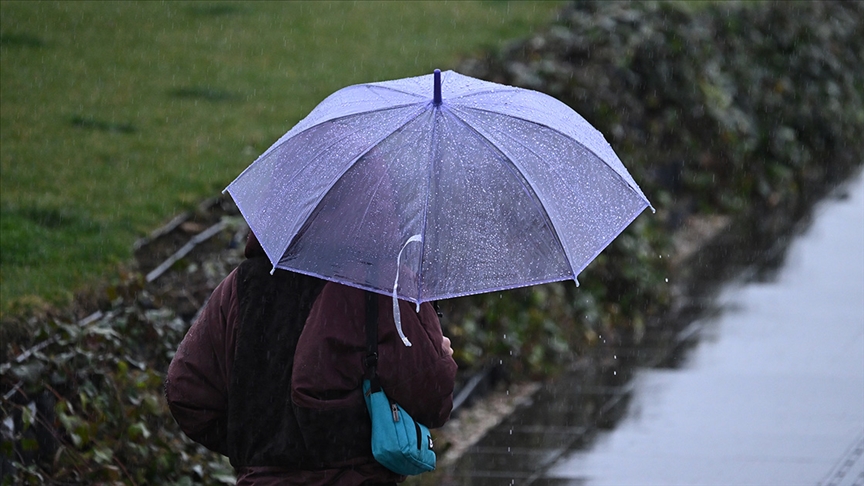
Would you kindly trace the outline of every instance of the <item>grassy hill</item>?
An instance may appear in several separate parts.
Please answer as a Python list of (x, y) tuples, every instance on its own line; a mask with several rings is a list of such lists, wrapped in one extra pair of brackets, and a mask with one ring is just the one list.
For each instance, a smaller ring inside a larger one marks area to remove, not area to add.
[(523, 35), (552, 19), (562, 2), (198, 2), (187, 3), (0, 2), (0, 282), (0, 310), (18, 312), (24, 307), (67, 303), (76, 290), (90, 285), (129, 260), (134, 241), (174, 215), (219, 192), (258, 155), (330, 93), (346, 85), (424, 74), (435, 68), (451, 68), (463, 57)]

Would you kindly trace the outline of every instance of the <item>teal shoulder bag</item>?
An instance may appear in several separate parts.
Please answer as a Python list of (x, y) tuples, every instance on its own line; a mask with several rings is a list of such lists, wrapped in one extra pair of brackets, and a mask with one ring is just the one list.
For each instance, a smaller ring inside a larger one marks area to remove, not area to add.
[(388, 397), (380, 386), (377, 374), (377, 328), (378, 302), (377, 295), (367, 291), (366, 297), (366, 313), (367, 355), (365, 359), (366, 372), (362, 386), (364, 396), (371, 419), (372, 427), (372, 435), (371, 442), (373, 455), (377, 461), (392, 471), (404, 475), (415, 475), (434, 470), (436, 461), (431, 435), (427, 427), (417, 422), (400, 406)]

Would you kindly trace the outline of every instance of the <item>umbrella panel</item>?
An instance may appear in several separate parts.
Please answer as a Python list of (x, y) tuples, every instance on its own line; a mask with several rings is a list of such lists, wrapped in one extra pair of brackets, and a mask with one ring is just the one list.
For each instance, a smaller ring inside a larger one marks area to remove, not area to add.
[(485, 138), (463, 121), (442, 109), (443, 114), (439, 125), (434, 184), (431, 190), (427, 229), (428, 257), (424, 257), (424, 285), (428, 292), (443, 298), (565, 279), (571, 274), (564, 254), (542, 205), (523, 176), (507, 158)]
[[(322, 199), (279, 261), (280, 267), (312, 274), (344, 283), (383, 292), (392, 291), (396, 270), (396, 259), (403, 244), (413, 235), (421, 233), (431, 142), (431, 132), (422, 128), (431, 122), (432, 112), (425, 112), (391, 134), (359, 158), (332, 187)], [(416, 296), (419, 291), (418, 283), (420, 248), (409, 244), (401, 260), (407, 269), (402, 271), (400, 292)]]
[(394, 109), (377, 111), (360, 117), (341, 117), (307, 129), (268, 151), (252, 164), (226, 188), (231, 195), (246, 220), (258, 238), (271, 261), (278, 262), (287, 247), (327, 191), (351, 165), (353, 161), (379, 140), (387, 136), (393, 128), (416, 116), (419, 111), (417, 107), (401, 107)]
[(457, 110), (458, 115), (504, 153), (524, 176), (531, 186), (549, 217), (565, 250), (575, 278), (630, 222), (648, 206), (644, 196), (613, 168), (582, 144), (563, 134), (536, 123), (483, 110)]

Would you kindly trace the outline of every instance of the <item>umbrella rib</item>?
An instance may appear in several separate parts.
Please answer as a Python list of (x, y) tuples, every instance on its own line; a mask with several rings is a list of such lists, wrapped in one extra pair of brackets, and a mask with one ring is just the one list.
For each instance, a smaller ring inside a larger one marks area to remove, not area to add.
[[(358, 85), (368, 88), (379, 88), (416, 97), (418, 98), (418, 102), (421, 102), (427, 98), (414, 92), (397, 89), (393, 87), (380, 84), (369, 83)], [(381, 98), (386, 99), (387, 98)]]
[[(408, 120), (389, 134), (378, 141), (375, 146), (379, 145), (381, 143), (387, 138), (391, 136), (402, 128), (406, 126), (412, 121), (422, 114), (422, 111), (421, 113)], [(378, 179), (375, 184), (375, 188), (373, 192), (373, 198), (377, 194), (380, 187), (384, 180), (385, 176), (382, 174)], [(364, 210), (363, 215), (360, 220), (360, 224), (362, 227), (362, 222), (365, 221), (367, 215), (371, 206), (371, 198), (369, 203)], [(387, 169), (396, 161), (394, 160), (388, 164)], [(407, 145), (407, 142), (402, 145)]]
[(538, 203), (540, 197), (528, 180), (522, 173), (513, 161), (511, 157), (484, 134), (468, 123), (451, 110), (447, 110), (453, 117), (483, 140), (489, 146), (499, 153), (500, 153), (508, 168), (516, 177), (520, 182), (526, 192), (531, 196), (530, 198), (538, 212), (544, 216), (546, 223), (560, 248), (566, 257), (567, 264), (570, 269), (574, 279), (576, 278), (569, 253), (563, 243), (559, 234), (548, 213), (543, 205)]
[[(432, 133), (430, 137), (430, 146), (429, 151), (430, 157), (430, 168), (427, 180), (426, 200), (423, 209), (423, 219), (421, 225), (421, 234), (420, 265), (418, 276), (418, 291), (417, 302), (420, 302), (423, 292), (423, 283), (424, 279), (423, 264), (425, 256), (425, 250), (427, 245), (426, 234), (433, 179), (435, 172), (434, 167), (431, 167), (436, 164), (437, 156), (437, 146), (436, 142), (438, 130), (438, 117), (433, 115), (433, 124)], [(439, 110), (444, 111), (440, 104), (435, 111), (435, 114)]]
[[(417, 105), (422, 103), (422, 101), (415, 102), (407, 103), (383, 107), (356, 112), (319, 120), (288, 138), (285, 139), (282, 143), (292, 139), (298, 135), (323, 124), (324, 123), (337, 122), (343, 119), (353, 117), (377, 113), (404, 108)], [(269, 149), (264, 155), (272, 150)], [(278, 148), (278, 146), (274, 146), (273, 149)]]
[[(496, 86), (470, 92), (454, 97), (449, 98), (451, 101), (468, 98), (479, 95), (494, 93), (513, 92), (525, 91), (525, 89), (511, 86), (497, 85)], [(365, 83), (354, 86), (371, 87), (386, 89), (395, 92), (417, 97), (422, 100), (431, 99), (414, 91), (399, 89), (390, 85), (386, 85), (387, 81), (379, 83)], [(442, 77), (441, 81), (442, 85), (442, 90), (446, 89), (445, 83), (448, 78), (448, 74), (459, 74), (452, 71), (441, 72)], [(426, 75), (430, 77), (431, 75)]]
[(460, 108), (462, 109), (490, 114), (497, 116), (505, 116), (523, 121), (535, 125), (543, 127), (564, 137), (571, 140), (593, 155), (605, 165), (610, 168), (617, 178), (619, 178), (629, 189), (647, 202), (648, 207), (654, 210), (653, 206), (647, 201), (647, 197), (642, 194), (613, 167), (606, 162), (605, 159), (578, 139), (546, 124), (520, 116), (512, 114), (505, 114), (492, 110), (461, 105)]
[(499, 94), (507, 92), (512, 92), (516, 93), (520, 91), (526, 91), (525, 89), (513, 87), (506, 87), (500, 88), (491, 88), (482, 90), (474, 91), (454, 97), (453, 97), (448, 100), (452, 103), (453, 101), (460, 100), (486, 94)]
[[(604, 244), (600, 246), (598, 250), (588, 259), (585, 262), (578, 271), (572, 266), (572, 259), (568, 256), (568, 264), (573, 272), (574, 278), (576, 278), (581, 271), (592, 261), (630, 224), (643, 211), (641, 210), (629, 219), (626, 224), (622, 226), (620, 230), (615, 233), (615, 235), (611, 236)], [(504, 136), (508, 137), (512, 141), (518, 144), (530, 152), (534, 155), (539, 159), (543, 160), (545, 158), (535, 150), (531, 147), (523, 143), (518, 139), (510, 135), (505, 133)], [(618, 173), (604, 162), (602, 165), (612, 170), (612, 172), (616, 174), (618, 180), (622, 183), (627, 187), (630, 187), (625, 180), (622, 179)], [(568, 137), (560, 132), (552, 130), (558, 133), (570, 140), (573, 140), (572, 137)], [(591, 152), (597, 159), (603, 162), (603, 160), (593, 152)], [(502, 153), (506, 154), (503, 149), (499, 149)], [(566, 255), (567, 250), (562, 246)], [(508, 158), (512, 160), (513, 158), (508, 156)], [(558, 174), (557, 169), (554, 173)], [(650, 206), (650, 204), (646, 204), (646, 206)], [(538, 194), (538, 200), (540, 197)]]
[(403, 119), (403, 121), (396, 125), (384, 135), (372, 142), (346, 165), (344, 169), (337, 174), (330, 182), (326, 190), (322, 191), (320, 196), (314, 204), (310, 212), (305, 218), (300, 226), (300, 230), (295, 233), (283, 252), (283, 254), (291, 248), (302, 233), (302, 229), (316, 212), (321, 203), (333, 189), (340, 179), (355, 165), (357, 161), (363, 157), (382, 142), (422, 114), (425, 109), (424, 105), (417, 110), (412, 112)]
[[(449, 98), (448, 101), (452, 102), (458, 100), (464, 99), (480, 95), (489, 94), (498, 94), (506, 92), (514, 92), (525, 91), (524, 89), (515, 87), (500, 86), (476, 91), (469, 92), (458, 96)], [(365, 83), (357, 86), (380, 88), (416, 97), (421, 100), (427, 99), (425, 96), (417, 94), (416, 92), (398, 89), (394, 87), (373, 83)], [(443, 84), (446, 80), (446, 72), (442, 74), (442, 90), (447, 87)]]
[(370, 114), (399, 109), (417, 105), (422, 103), (422, 101), (406, 103), (351, 113), (330, 118), (326, 118), (319, 120), (307, 127), (293, 134), (289, 137), (284, 135), (281, 139), (277, 141), (263, 153), (251, 164), (234, 179), (239, 179), (246, 172), (258, 161), (263, 159), (271, 153), (277, 150), (286, 143), (309, 130), (320, 126), (325, 123), (337, 122), (350, 117)]
[[(321, 147), (317, 152), (307, 159), (306, 164), (302, 169), (305, 170), (313, 161), (317, 160), (320, 155), (325, 153), (329, 151), (329, 149), (339, 144), (344, 140), (350, 136), (350, 134), (346, 134), (339, 138), (335, 138), (327, 145)], [(300, 177), (302, 171), (298, 171), (292, 178), (287, 181), (292, 184), (296, 178)]]
[[(567, 260), (575, 279), (578, 275), (587, 265), (589, 263), (596, 258), (597, 255), (610, 244), (612, 240), (620, 234), (620, 230), (616, 235), (611, 238), (601, 246), (593, 256), (586, 261), (578, 271), (574, 268), (572, 263), (573, 259), (569, 255), (567, 250), (562, 243), (562, 248), (568, 256)], [(504, 136), (508, 137), (510, 140), (519, 145), (531, 153), (536, 157), (541, 160), (546, 160), (543, 156), (531, 147), (525, 144), (518, 139), (504, 132)], [(602, 162), (604, 161), (601, 158), (592, 152), (591, 152), (593, 156)], [(625, 186), (629, 187), (629, 185), (619, 177), (617, 179), (622, 182)], [(553, 169), (555, 174), (560, 176), (560, 172), (556, 169)], [(631, 219), (622, 229), (626, 227), (633, 220)], [(602, 165), (611, 169), (605, 162)], [(617, 171), (613, 169), (611, 171), (617, 175)], [(502, 153), (507, 153), (502, 149), (501, 149)], [(570, 140), (573, 139), (570, 137), (566, 137)], [(565, 178), (561, 177), (562, 181)], [(561, 136), (567, 136), (562, 134), (561, 134)], [(514, 158), (507, 156), (511, 159)], [(635, 219), (636, 215), (632, 218)], [(540, 197), (538, 194), (538, 200)], [(641, 210), (637, 215), (641, 213)], [(561, 133), (556, 131), (556, 133)]]
[[(319, 121), (288, 137), (275, 144), (239, 174), (222, 192), (230, 192), (230, 188), (260, 161), (280, 147), (306, 131), (320, 126), (324, 123), (338, 123), (342, 120), (354, 116), (360, 116), (373, 113), (419, 105), (419, 103), (411, 103), (350, 114)], [(327, 189), (299, 225), (297, 231), (282, 251), (282, 256), (293, 245), (309, 218), (314, 214), (315, 210), (326, 195), (331, 191), (335, 184), (356, 161), (367, 153), (379, 143), (417, 117), (422, 111), (422, 106), (421, 109), (406, 116), (403, 122), (364, 150), (356, 157), (348, 165), (329, 185)], [(338, 144), (349, 135), (345, 135), (344, 137), (334, 140), (327, 146), (318, 151), (315, 157), (310, 158), (310, 162), (322, 153), (326, 152), (328, 148)]]

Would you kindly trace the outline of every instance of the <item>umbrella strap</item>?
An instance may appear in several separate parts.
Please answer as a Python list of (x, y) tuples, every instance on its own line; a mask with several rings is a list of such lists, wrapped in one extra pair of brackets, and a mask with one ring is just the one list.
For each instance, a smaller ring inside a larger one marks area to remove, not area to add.
[[(401, 264), (401, 256), (406, 247), (413, 242), (422, 242), (422, 237), (418, 234), (410, 237), (404, 244), (397, 256), (396, 269), (396, 277), (394, 283), (392, 294), (393, 311), (394, 319), (398, 333), (403, 342), (404, 345), (410, 347), (412, 344), (405, 335), (402, 329), (401, 320), (401, 315), (398, 303), (397, 290), (399, 279), (399, 272)], [(416, 308), (419, 313), (419, 301)]]

